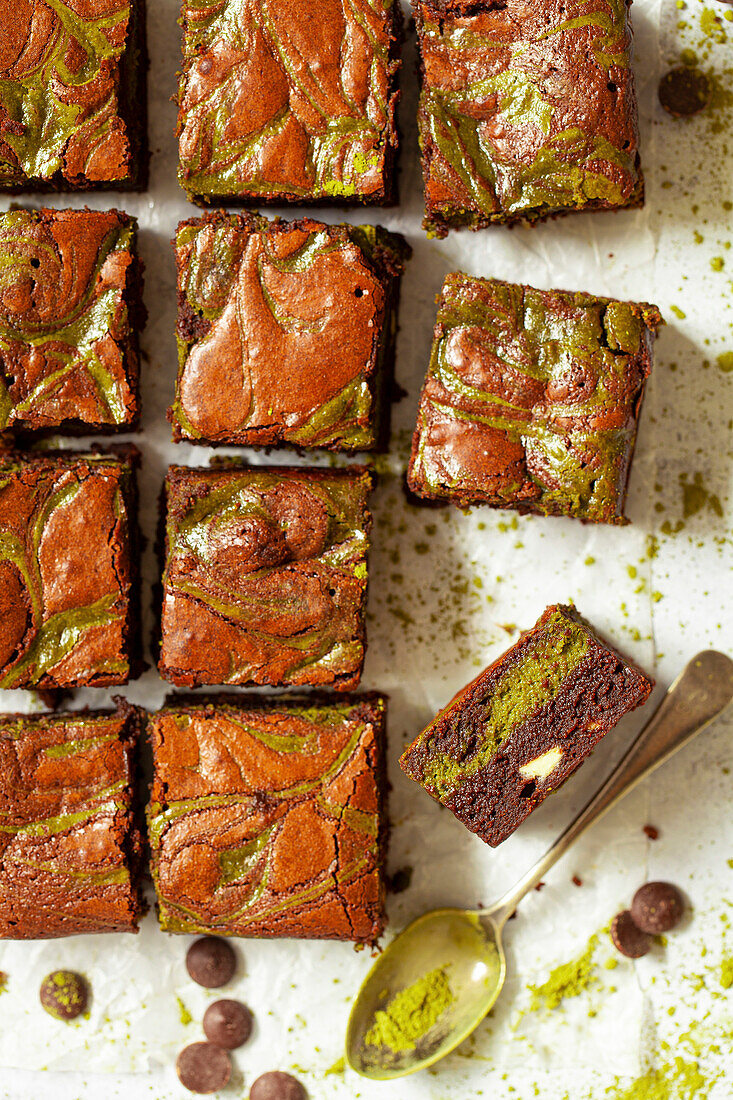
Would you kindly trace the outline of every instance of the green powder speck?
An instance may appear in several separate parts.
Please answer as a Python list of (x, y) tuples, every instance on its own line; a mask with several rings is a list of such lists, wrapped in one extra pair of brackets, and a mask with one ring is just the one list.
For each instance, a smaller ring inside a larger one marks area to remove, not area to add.
[(710, 263), (712, 270), (719, 272), (723, 270), (724, 266), (724, 258), (720, 256), (715, 257), (711, 258)]
[(0, 971), (0, 994), (6, 992), (8, 987), (8, 976), (4, 972)]
[(324, 1076), (335, 1075), (340, 1075), (344, 1074), (346, 1066), (345, 1058), (341, 1057), (326, 1070)]
[(180, 1022), (184, 1027), (192, 1023), (193, 1017), (180, 997), (176, 997), (179, 1009), (179, 1014)]
[(726, 373), (733, 372), (733, 351), (726, 351), (717, 356), (716, 361), (720, 370)]
[(548, 978), (541, 986), (528, 986), (532, 994), (531, 1012), (544, 1005), (548, 1009), (556, 1009), (564, 999), (577, 996), (597, 982), (596, 972), (597, 968), (592, 959), (599, 941), (595, 933), (590, 938), (584, 952), (578, 957), (553, 969)]
[(702, 1076), (697, 1062), (686, 1061), (680, 1057), (676, 1057), (673, 1061), (650, 1070), (638, 1078), (628, 1087), (607, 1089), (605, 1095), (616, 1100), (693, 1100), (697, 1098), (701, 1100), (708, 1095), (709, 1082)]
[(367, 1045), (384, 1047), (395, 1053), (416, 1049), (417, 1042), (433, 1028), (455, 999), (446, 976), (446, 968), (440, 968), (430, 972), (392, 998), (385, 1009), (375, 1012), (375, 1022), (364, 1037)]
[(719, 978), (721, 986), (725, 989), (729, 989), (733, 984), (733, 957), (729, 956), (724, 956), (721, 962)]

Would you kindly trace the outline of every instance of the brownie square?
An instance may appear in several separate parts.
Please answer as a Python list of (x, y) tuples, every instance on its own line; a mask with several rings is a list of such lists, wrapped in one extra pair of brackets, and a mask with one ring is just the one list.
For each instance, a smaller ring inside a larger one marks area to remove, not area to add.
[(387, 203), (393, 201), (395, 156), (398, 138), (395, 117), (401, 34), (400, 0), (268, 0), (255, 4), (226, 0), (206, 5), (182, 0), (183, 64), (178, 97), (179, 180), (193, 202), (247, 201), (288, 203), (309, 201)]
[(68, 0), (56, 0), (52, 3), (0, 0), (0, 189), (15, 191), (42, 190), (145, 189), (147, 166), (144, 0), (87, 0), (82, 4)]
[(374, 693), (327, 702), (323, 697), (176, 699), (148, 721), (154, 756), (154, 776), (147, 816), (152, 868), (162, 930), (177, 933), (211, 932), (225, 935), (340, 939), (372, 944), (383, 931), (387, 829), (384, 753), (386, 701)]
[(179, 370), (175, 403), (169, 411), (176, 441), (254, 446), (290, 445), (343, 451), (372, 450), (387, 442), (400, 279), (411, 250), (402, 237), (373, 226), (332, 226), (308, 219), (296, 222), (271, 222), (254, 215), (228, 215), (220, 212), (179, 224), (176, 240), (179, 306), (178, 327)]
[(485, 842), (494, 847), (506, 839), (547, 796), (559, 787), (577, 768), (624, 715), (646, 702), (654, 682), (601, 638), (573, 607), (552, 605), (518, 642), (456, 695), (400, 757), (401, 768)]
[(127, 458), (104, 454), (57, 453), (0, 455), (0, 688), (66, 688), (123, 684), (140, 672), (138, 645), (138, 587), (135, 465), (137, 450), (127, 447)]
[(609, 3), (605, 0), (502, 0), (501, 4), (490, 0), (416, 0), (413, 6), (420, 46), (422, 85), (418, 116), (426, 199), (425, 226), (432, 235), (444, 236), (450, 227), (480, 228), (493, 223), (528, 222), (576, 210), (616, 209), (641, 205), (644, 196), (638, 149), (638, 117), (631, 57), (631, 31), (628, 13), (631, 0)]
[(209, 684), (327, 685), (345, 691), (358, 685), (364, 660), (368, 538), (372, 520), (366, 503), (373, 484), (371, 471), (357, 465), (337, 470), (242, 465), (225, 469), (170, 467), (165, 486), (165, 554), (159, 670), (165, 679), (182, 686)]
[(44, 939), (83, 933), (136, 932), (143, 908), (139, 878), (142, 843), (135, 812), (135, 757), (142, 712), (118, 699), (116, 712), (88, 712), (51, 715), (0, 715), (0, 939)]
[(556, 290), (548, 291), (455, 273), (447, 276), (441, 294), (430, 363), (421, 397), (408, 474), (408, 486), (417, 497), (464, 506), (478, 504), (540, 514), (573, 516), (589, 522), (625, 524), (623, 510), (643, 395), (652, 364), (654, 335), (662, 320), (656, 306)]
[(0, 286), (0, 430), (11, 430), (18, 434), (55, 431), (71, 434), (136, 430), (139, 417), (139, 362), (138, 331), (145, 319), (141, 299), (141, 269), (136, 250), (136, 219), (118, 211), (16, 209), (0, 216), (0, 262), (3, 271)]

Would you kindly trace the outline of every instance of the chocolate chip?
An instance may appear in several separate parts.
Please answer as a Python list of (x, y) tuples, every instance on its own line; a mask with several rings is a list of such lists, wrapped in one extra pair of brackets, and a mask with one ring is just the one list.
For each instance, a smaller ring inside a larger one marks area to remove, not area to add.
[(250, 1089), (249, 1100), (307, 1100), (307, 1094), (302, 1084), (289, 1074), (281, 1071), (273, 1071), (264, 1074), (255, 1080)]
[(388, 887), (391, 893), (396, 894), (402, 893), (410, 887), (413, 873), (413, 868), (409, 866), (407, 867), (398, 869), (391, 877)]
[(669, 71), (660, 81), (658, 91), (659, 99), (664, 109), (674, 117), (690, 116), (699, 112), (707, 106), (711, 96), (710, 82), (705, 74), (693, 68), (680, 67)]
[(684, 902), (679, 890), (671, 884), (664, 882), (649, 882), (640, 888), (634, 896), (631, 906), (631, 915), (637, 927), (650, 934), (659, 934), (670, 930), (678, 924), (683, 914)]
[(59, 1020), (68, 1021), (76, 1018), (86, 1010), (89, 997), (88, 986), (83, 976), (73, 971), (58, 970), (52, 972), (44, 978), (40, 988), (40, 1002), (45, 1011)]
[(229, 1055), (223, 1049), (208, 1042), (196, 1042), (183, 1049), (179, 1054), (176, 1061), (176, 1072), (183, 1086), (192, 1092), (204, 1094), (216, 1092), (225, 1087), (231, 1076), (231, 1061)]
[(216, 1045), (229, 1050), (236, 1049), (245, 1043), (251, 1034), (253, 1021), (251, 1011), (243, 1004), (235, 1000), (223, 999), (212, 1003), (207, 1009), (203, 1018), (203, 1029), (207, 1038)]
[(236, 967), (236, 958), (233, 948), (225, 940), (212, 936), (205, 936), (194, 943), (188, 950), (186, 957), (186, 967), (191, 978), (198, 984), (207, 988), (218, 988), (226, 984), (233, 977)]
[(613, 918), (610, 931), (611, 938), (614, 945), (620, 953), (629, 958), (639, 958), (643, 956), (649, 951), (651, 944), (649, 936), (637, 927), (629, 910), (624, 910)]

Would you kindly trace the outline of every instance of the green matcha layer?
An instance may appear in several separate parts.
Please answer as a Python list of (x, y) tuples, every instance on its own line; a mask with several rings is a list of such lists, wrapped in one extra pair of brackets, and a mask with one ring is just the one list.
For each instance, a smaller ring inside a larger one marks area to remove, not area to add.
[(409, 489), (419, 497), (465, 505), (480, 504), (542, 514), (572, 516), (588, 522), (623, 524), (626, 491), (646, 382), (652, 366), (654, 336), (662, 320), (656, 306), (556, 290), (548, 291), (455, 273), (447, 277), (442, 290), (429, 366), (421, 397), (408, 474)]
[(82, 7), (67, 0), (31, 4), (0, 0), (0, 24), (3, 28), (0, 88), (0, 115), (4, 116), (0, 137), (0, 190), (84, 190), (92, 188), (143, 188), (147, 172), (144, 13), (144, 0), (98, 0)]
[(534, 0), (506, 0), (500, 4), (462, 0), (416, 0), (414, 11), (420, 46), (422, 85), (418, 115), (426, 197), (426, 229), (442, 237), (451, 226), (481, 227), (500, 222), (529, 221), (574, 210), (618, 209), (641, 204), (644, 189), (639, 165), (637, 108), (631, 60), (630, 0)]
[(372, 520), (366, 504), (373, 482), (372, 473), (359, 465), (331, 471), (325, 469), (234, 465), (230, 468), (202, 470), (171, 466), (166, 483), (166, 537), (160, 659), (160, 674), (175, 684), (190, 686), (201, 684), (304, 684), (348, 690), (358, 685), (364, 658), (368, 538)]
[(178, 269), (179, 316), (177, 325), (179, 368), (175, 402), (169, 412), (176, 441), (254, 446), (288, 445), (350, 451), (374, 449), (386, 443), (400, 278), (411, 249), (401, 237), (375, 226), (331, 226), (308, 219), (292, 223), (270, 222), (259, 216), (216, 214), (180, 223), (175, 243)]
[(148, 721), (154, 760), (154, 775), (147, 815), (152, 869), (162, 930), (177, 933), (211, 932), (239, 936), (327, 938), (373, 943), (384, 927), (384, 877), (387, 831), (384, 749), (386, 700), (372, 693), (330, 701), (325, 697), (177, 697)]
[(403, 753), (400, 763), (404, 771), (490, 845), (497, 846), (553, 791), (563, 783), (625, 714), (645, 702), (654, 684), (642, 671), (605, 643), (572, 607), (553, 605), (545, 611), (534, 627), (520, 638), (519, 642), (463, 689)]

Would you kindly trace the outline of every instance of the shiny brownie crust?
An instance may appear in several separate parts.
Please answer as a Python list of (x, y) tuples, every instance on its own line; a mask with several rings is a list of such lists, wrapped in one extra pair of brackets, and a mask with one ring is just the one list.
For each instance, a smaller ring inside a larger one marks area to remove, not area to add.
[(637, 106), (631, 60), (630, 0), (545, 0), (533, 4), (520, 0), (463, 2), (416, 0), (414, 11), (421, 56), (421, 92), (418, 116), (426, 198), (425, 226), (433, 235), (444, 236), (451, 227), (481, 228), (494, 223), (530, 222), (575, 210), (619, 209), (643, 203), (643, 182), (640, 169)]
[(144, 909), (139, 884), (142, 843), (135, 803), (135, 759), (143, 712), (118, 699), (116, 712), (93, 711), (47, 715), (0, 715), (0, 886), (0, 939), (44, 939), (77, 934), (136, 931)]
[(161, 632), (159, 671), (169, 682), (189, 687), (205, 684), (251, 684), (328, 686), (344, 691), (358, 686), (366, 649), (365, 612), (367, 585), (367, 555), (371, 518), (367, 503), (374, 475), (361, 465), (338, 470), (233, 464), (212, 470), (170, 466), (163, 497), (164, 529)]
[[(655, 683), (641, 669), (606, 643), (572, 606), (552, 605), (518, 642), (457, 694), (400, 757), (401, 768), (485, 842), (494, 847), (504, 841), (545, 798), (563, 784), (622, 717), (646, 701)], [(563, 654), (581, 639), (582, 649), (577, 659), (562, 667)], [(491, 752), (480, 755), (490, 733), (499, 733)], [(555, 632), (558, 645), (546, 644)], [(546, 688), (554, 680), (554, 692)]]
[(398, 140), (396, 117), (403, 18), (398, 0), (376, 5), (369, 0), (224, 0), (210, 10), (182, 0), (183, 64), (178, 97), (179, 180), (193, 202), (300, 203), (304, 202), (389, 204), (395, 200), (395, 163)]
[(0, 298), (0, 428), (19, 436), (52, 432), (79, 434), (136, 430), (139, 418), (139, 332), (146, 318), (142, 302), (142, 267), (136, 252), (136, 219), (118, 211), (16, 209), (0, 216), (0, 261), (4, 270)]
[(219, 212), (180, 223), (175, 241), (178, 276), (178, 325), (179, 369), (175, 401), (168, 414), (176, 439), (214, 445), (277, 446), (353, 451), (384, 447), (387, 443), (400, 279), (411, 250), (402, 237), (375, 226), (334, 226), (308, 219), (292, 222), (270, 221), (256, 215), (230, 215)]
[(387, 832), (385, 753), (386, 700), (374, 692), (358, 696), (256, 697), (241, 696), (175, 697), (147, 723), (155, 761), (148, 820), (153, 875), (162, 930), (180, 933), (205, 932), (239, 936), (326, 938), (372, 944), (383, 931)]
[(132, 446), (119, 447), (120, 458), (110, 453), (78, 454), (73, 452), (28, 454), (10, 453), (0, 456), (0, 688), (56, 689), (123, 684), (140, 673), (138, 546), (136, 470), (139, 452)]
[(655, 333), (663, 321), (656, 306), (597, 297), (578, 292), (549, 291), (456, 273), (447, 276), (441, 294), (429, 367), (421, 396), (407, 479), (409, 488), (416, 497), (463, 506), (483, 504), (537, 514), (573, 516), (587, 522), (625, 524), (625, 498), (646, 382), (652, 368)]
[[(82, 6), (63, 0), (54, 5), (37, 2), (0, 0), (0, 83), (0, 189), (15, 193), (25, 191), (145, 190), (148, 172), (145, 15), (145, 0), (90, 0)], [(46, 123), (41, 131), (39, 118)]]

